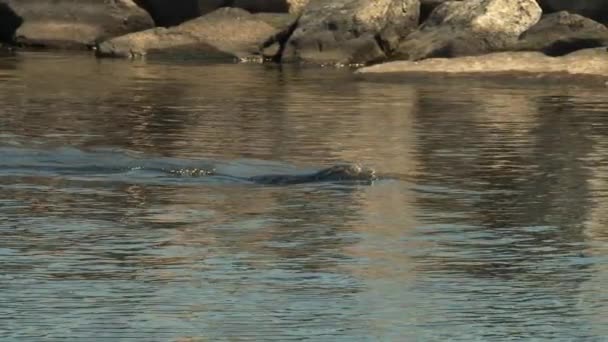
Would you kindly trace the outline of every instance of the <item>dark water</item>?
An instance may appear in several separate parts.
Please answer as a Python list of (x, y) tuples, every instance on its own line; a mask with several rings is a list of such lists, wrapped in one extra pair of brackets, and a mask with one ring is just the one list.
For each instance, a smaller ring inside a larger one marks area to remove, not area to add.
[[(251, 65), (208, 65), (192, 62), (159, 62), (97, 61), (87, 56), (25, 53), (0, 59), (0, 341), (93, 341), (98, 340), (185, 341), (298, 340), (321, 341), (608, 341), (608, 94), (606, 88), (570, 82), (497, 82), (468, 79), (438, 79), (381, 83), (356, 79), (348, 70), (285, 68)], [(232, 174), (245, 176), (276, 172), (301, 172), (344, 161), (361, 162), (393, 177), (369, 185), (321, 183), (290, 186), (263, 186), (213, 177), (175, 177), (159, 171), (167, 167), (215, 167)]]

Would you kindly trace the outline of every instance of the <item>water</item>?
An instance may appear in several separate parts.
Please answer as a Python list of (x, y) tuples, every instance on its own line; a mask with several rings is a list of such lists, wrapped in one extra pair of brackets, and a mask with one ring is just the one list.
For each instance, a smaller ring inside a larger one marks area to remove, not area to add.
[[(360, 80), (347, 70), (201, 63), (193, 61), (149, 61), (95, 60), (89, 56), (24, 53), (0, 58), (0, 314), (0, 341), (237, 341), (246, 340), (369, 341), (608, 341), (608, 156), (608, 96), (605, 88), (578, 82), (494, 81), (474, 79), (426, 79), (379, 82)], [(291, 186), (266, 186), (216, 177), (177, 177), (161, 171), (169, 167), (213, 167), (237, 176), (305, 172), (343, 161), (363, 163), (390, 177), (368, 184), (309, 183)]]

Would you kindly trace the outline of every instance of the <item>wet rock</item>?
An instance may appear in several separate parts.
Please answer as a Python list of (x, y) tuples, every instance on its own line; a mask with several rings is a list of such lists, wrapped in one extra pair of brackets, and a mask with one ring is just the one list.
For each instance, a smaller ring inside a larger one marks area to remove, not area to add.
[(16, 43), (29, 46), (37, 46), (63, 48), (85, 48), (94, 45), (97, 41), (139, 30), (146, 29), (155, 25), (147, 12), (138, 6), (131, 0), (100, 1), (96, 0), (0, 0), (0, 12), (5, 13), (12, 12), (22, 22), (14, 31), (14, 21), (0, 22), (0, 31), (4, 37), (13, 29)]
[(166, 27), (178, 25), (188, 20), (201, 16), (202, 14), (210, 12), (226, 5), (227, 0), (207, 0), (203, 1), (195, 0), (181, 0), (177, 1), (173, 0), (136, 0), (137, 4), (147, 10), (153, 18), (156, 25)]
[[(157, 28), (130, 34), (112, 39), (99, 44), (97, 51), (98, 56), (129, 57), (137, 57), (155, 54), (184, 54), (206, 58), (220, 58), (261, 59), (258, 48), (268, 39), (282, 30), (266, 22), (264, 16), (257, 16), (241, 9), (231, 8), (221, 8), (209, 14), (170, 28)], [(290, 17), (286, 13), (282, 16)]]
[(295, 29), (286, 44), (282, 56), (282, 60), (290, 62), (297, 61), (324, 64), (342, 64), (363, 63), (383, 59), (397, 44), (400, 39), (410, 33), (417, 26), (420, 5), (418, 0), (313, 0), (305, 7)]
[(535, 0), (465, 0), (463, 1), (446, 1), (435, 9), (419, 29), (408, 36), (399, 45), (393, 57), (397, 59), (416, 60), (434, 57), (452, 57), (481, 54), (502, 50), (513, 45), (521, 34), (537, 22), (541, 15), (541, 10)]
[(560, 57), (551, 57), (538, 52), (500, 52), (477, 56), (472, 56), (453, 58), (433, 58), (421, 61), (397, 61), (385, 63), (359, 69), (357, 73), (363, 75), (386, 74), (409, 74), (431, 73), (454, 74), (505, 74), (514, 75), (518, 73), (533, 73), (537, 74), (546, 73), (560, 73), (574, 75), (608, 76), (608, 66), (606, 62), (608, 55), (606, 48), (595, 48), (582, 50)]
[(576, 50), (604, 46), (608, 45), (608, 28), (602, 24), (582, 16), (563, 11), (544, 16), (537, 24), (521, 35), (519, 42), (515, 45), (514, 50), (540, 51), (551, 56), (558, 56), (567, 54)]
[(564, 11), (584, 16), (603, 23), (608, 23), (608, 1), (604, 0), (537, 0), (543, 9), (543, 13), (547, 14), (555, 12)]

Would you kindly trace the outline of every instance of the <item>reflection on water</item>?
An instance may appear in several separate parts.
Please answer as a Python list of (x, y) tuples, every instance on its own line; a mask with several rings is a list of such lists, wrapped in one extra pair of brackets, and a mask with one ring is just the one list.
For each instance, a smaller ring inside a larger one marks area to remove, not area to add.
[[(597, 341), (608, 337), (608, 229), (608, 202), (608, 98), (604, 89), (583, 85), (444, 79), (375, 83), (354, 79), (348, 70), (284, 68), (254, 65), (97, 61), (81, 55), (20, 54), (0, 58), (0, 215), (0, 339), (4, 341), (134, 339), (151, 341), (264, 340), (423, 340), (494, 341), (515, 339)], [(134, 162), (143, 166), (218, 165), (227, 173), (245, 176), (316, 168), (342, 161), (361, 161), (392, 177), (369, 185), (320, 183), (272, 187), (207, 179), (164, 177), (123, 167)]]

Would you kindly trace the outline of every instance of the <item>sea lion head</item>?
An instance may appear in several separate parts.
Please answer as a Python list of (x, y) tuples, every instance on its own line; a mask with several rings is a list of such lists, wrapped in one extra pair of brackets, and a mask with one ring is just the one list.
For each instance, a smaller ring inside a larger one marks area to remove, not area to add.
[(317, 172), (316, 177), (318, 180), (339, 181), (371, 181), (378, 178), (374, 169), (363, 166), (359, 164), (339, 164), (321, 170)]

